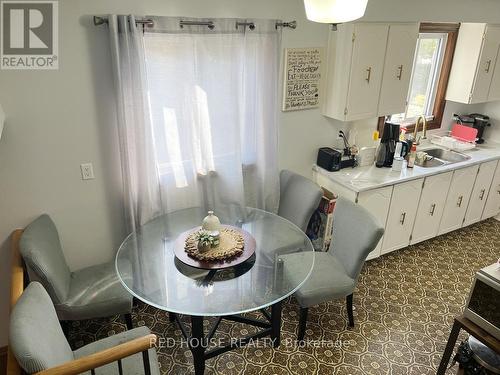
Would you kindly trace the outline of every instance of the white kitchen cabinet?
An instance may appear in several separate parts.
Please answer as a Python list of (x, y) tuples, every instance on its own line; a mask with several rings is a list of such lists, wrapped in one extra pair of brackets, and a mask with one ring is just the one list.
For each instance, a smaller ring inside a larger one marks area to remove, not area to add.
[(378, 101), (380, 92), (389, 24), (379, 23), (346, 23), (338, 26), (338, 30), (330, 32), (328, 51), (327, 74), (327, 82), (325, 86), (323, 106), (323, 114), (344, 121), (351, 121), (366, 118), (377, 117)]
[(381, 252), (382, 255), (398, 249), (408, 246), (416, 215), (422, 188), (423, 179), (419, 179), (399, 184), (394, 186), (390, 207), (387, 220)]
[(481, 219), (486, 219), (500, 214), (500, 160), (497, 164), (496, 171), (492, 182), (489, 191), (488, 196)]
[[(392, 195), (393, 187), (389, 186), (362, 192), (359, 193), (357, 199), (357, 203), (369, 212), (378, 220), (380, 225), (384, 228), (386, 227), (386, 222)], [(380, 254), (383, 241), (383, 236), (379, 241), (379, 242), (376, 248), (368, 255), (367, 259), (377, 258)]]
[(488, 101), (499, 101), (500, 99), (500, 47), (499, 45), (498, 55), (497, 53), (497, 58), (493, 74), (488, 97)]
[(477, 165), (453, 171), (454, 173), (448, 194), (438, 233), (440, 235), (457, 229), (462, 226), (473, 187), (479, 166)]
[(414, 57), (419, 30), (419, 25), (416, 23), (408, 24), (390, 24), (389, 29), (387, 45), (381, 89), (378, 110), (378, 116), (404, 112), (406, 108), (406, 103), (413, 65)]
[(453, 171), (432, 176), (426, 178), (424, 183), (413, 230), (410, 243), (414, 244), (436, 236), (444, 209), (447, 196), (453, 175)]
[(492, 83), (492, 79), (495, 74), (495, 80), (500, 80), (495, 73), (496, 69), (500, 69), (500, 64), (497, 64), (497, 57), (500, 45), (500, 26), (481, 23), (462, 23), (460, 28), (454, 55), (446, 96), (446, 100), (449, 100), (462, 103), (479, 103), (494, 100), (493, 97), (497, 96), (499, 89), (495, 86), (490, 95), (490, 90)]
[(497, 161), (492, 161), (481, 164), (479, 170), (475, 182), (474, 187), (472, 191), (464, 221), (463, 226), (466, 226), (477, 222), (481, 220), (482, 215), (495, 172)]

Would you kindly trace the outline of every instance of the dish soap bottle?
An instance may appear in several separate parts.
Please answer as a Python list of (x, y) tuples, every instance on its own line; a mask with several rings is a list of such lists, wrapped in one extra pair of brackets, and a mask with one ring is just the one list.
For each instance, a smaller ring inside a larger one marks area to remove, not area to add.
[(408, 163), (407, 167), (409, 168), (413, 168), (415, 163), (416, 155), (416, 148), (417, 150), (416, 144), (412, 144), (408, 160)]

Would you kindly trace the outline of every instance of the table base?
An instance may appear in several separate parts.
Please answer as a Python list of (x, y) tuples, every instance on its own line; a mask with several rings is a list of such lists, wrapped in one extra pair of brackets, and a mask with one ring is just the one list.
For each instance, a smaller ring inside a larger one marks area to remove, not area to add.
[[(176, 321), (179, 326), (184, 337), (188, 341), (189, 348), (192, 353), (194, 362), (195, 374), (200, 375), (204, 374), (206, 360), (224, 353), (228, 351), (242, 347), (254, 340), (270, 336), (274, 348), (280, 346), (280, 335), (282, 304), (281, 301), (271, 306), (271, 311), (270, 315), (264, 308), (260, 310), (265, 320), (256, 319), (245, 317), (241, 315), (234, 315), (218, 317), (210, 329), (207, 335), (205, 335), (203, 324), (204, 316), (190, 316), (191, 326), (191, 335), (188, 334), (185, 324), (179, 318), (176, 314), (169, 313), (170, 321)], [(220, 323), (224, 319), (250, 325), (261, 328), (257, 333), (240, 338), (236, 340), (231, 340), (230, 344), (213, 348), (207, 350), (209, 342), (213, 337)]]

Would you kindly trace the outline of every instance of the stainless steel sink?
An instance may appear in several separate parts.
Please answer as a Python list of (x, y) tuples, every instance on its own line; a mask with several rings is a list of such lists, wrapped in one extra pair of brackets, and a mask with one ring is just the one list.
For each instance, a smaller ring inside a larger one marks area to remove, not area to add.
[(469, 160), (471, 157), (467, 155), (454, 151), (437, 148), (432, 149), (424, 150), (428, 155), (433, 156), (433, 157), (446, 162), (451, 163), (455, 163), (467, 160)]
[(417, 165), (424, 168), (429, 168), (438, 167), (443, 165), (446, 164), (445, 162), (434, 158), (433, 159), (427, 160), (423, 162), (416, 162), (416, 166)]
[(425, 168), (429, 168), (438, 167), (447, 164), (451, 164), (461, 162), (470, 159), (471, 157), (467, 155), (454, 151), (437, 148), (422, 150), (422, 151), (426, 152), (431, 158), (423, 162), (415, 163), (419, 166)]

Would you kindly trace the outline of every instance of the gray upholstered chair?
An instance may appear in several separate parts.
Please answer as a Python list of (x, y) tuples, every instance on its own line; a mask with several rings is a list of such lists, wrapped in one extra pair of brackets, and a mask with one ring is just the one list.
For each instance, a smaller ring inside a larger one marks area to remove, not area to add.
[(322, 191), (320, 187), (312, 181), (302, 176), (287, 170), (282, 170), (280, 174), (280, 198), (278, 211), (278, 215), (292, 222), (305, 232), (310, 219), (313, 213), (318, 206), (322, 196)]
[[(20, 239), (20, 251), (25, 263), (30, 281), (39, 281), (47, 291), (53, 301), (59, 320), (79, 320), (97, 318), (123, 314), (128, 328), (132, 328), (131, 310), (132, 306), (132, 297), (121, 284), (115, 269), (114, 262), (106, 263), (85, 268), (75, 272), (70, 271), (65, 260), (56, 226), (48, 215), (43, 214), (26, 227)], [(132, 275), (130, 270), (128, 278)]]
[[(321, 303), (340, 298), (346, 298), (349, 325), (354, 327), (353, 308), (353, 293), (360, 273), (367, 256), (375, 248), (383, 234), (384, 230), (377, 221), (366, 209), (343, 198), (339, 198), (335, 205), (333, 221), (333, 235), (331, 244), (328, 252), (316, 252), (313, 271), (310, 276), (294, 295), (301, 306), (298, 339), (303, 340), (306, 327), (308, 308)], [(300, 274), (297, 270), (302, 264), (300, 257), (311, 255), (307, 253), (302, 254), (292, 254), (286, 257), (284, 266), (288, 277), (293, 278), (295, 274)]]
[(160, 375), (156, 351), (153, 347), (157, 336), (150, 334), (148, 327), (142, 327), (126, 331), (103, 339), (72, 351), (63, 333), (50, 297), (39, 282), (31, 282), (18, 300), (11, 313), (10, 319), (9, 348), (23, 370), (30, 375), (41, 371), (40, 375), (88, 373), (89, 370), (95, 369), (91, 374), (102, 375), (120, 374), (119, 365), (125, 374), (145, 374)]

